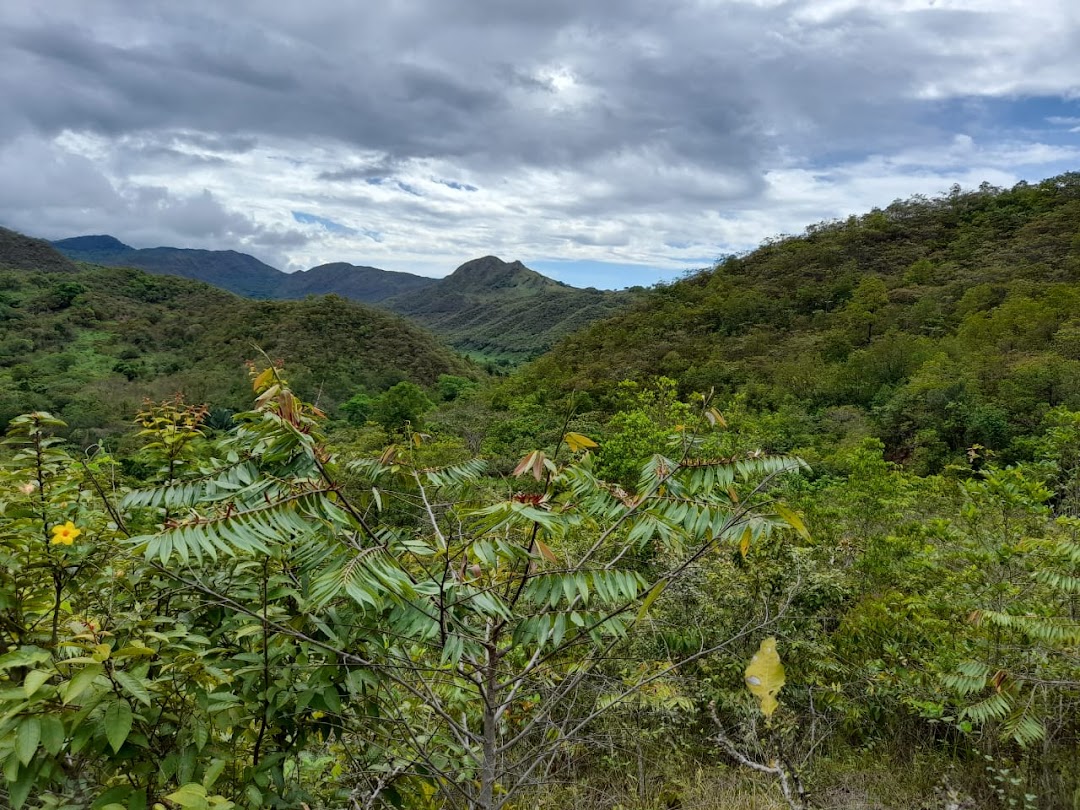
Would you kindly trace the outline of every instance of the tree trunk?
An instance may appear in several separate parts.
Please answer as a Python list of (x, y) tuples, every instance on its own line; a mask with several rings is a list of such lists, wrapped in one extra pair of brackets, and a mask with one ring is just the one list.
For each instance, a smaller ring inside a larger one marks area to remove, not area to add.
[(483, 718), (483, 747), (480, 774), (481, 785), (476, 804), (476, 810), (495, 810), (494, 788), (496, 779), (497, 713), (499, 707), (497, 671), (497, 650), (493, 644), (487, 647), (487, 658), (484, 671), (484, 680), (481, 691)]

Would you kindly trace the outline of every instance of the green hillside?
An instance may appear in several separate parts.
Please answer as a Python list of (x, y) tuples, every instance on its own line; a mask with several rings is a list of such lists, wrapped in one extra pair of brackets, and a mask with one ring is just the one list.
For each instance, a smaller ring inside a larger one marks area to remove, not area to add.
[(387, 299), (383, 305), (413, 319), (427, 327), (461, 351), (510, 363), (530, 359), (547, 350), (561, 338), (599, 319), (618, 312), (632, 300), (632, 293), (575, 288), (546, 277), (526, 267), (520, 262), (505, 262), (492, 255), (464, 263), (450, 275), (425, 288)]
[(74, 260), (115, 267), (135, 267), (151, 273), (173, 275), (203, 281), (246, 297), (261, 299), (296, 300), (311, 295), (335, 294), (349, 299), (378, 305), (412, 318), (461, 351), (509, 366), (536, 357), (563, 337), (593, 321), (619, 311), (630, 299), (630, 294), (571, 287), (538, 274), (518, 262), (508, 263), (490, 256), (468, 262), (442, 280), (337, 261), (289, 275), (242, 253), (162, 247), (137, 250), (110, 236), (79, 236), (52, 243), (61, 253)]
[[(68, 425), (39, 412), (12, 417), (0, 454), (0, 716), (0, 805), (21, 808), (315, 808), (664, 810), (959, 809), (1075, 810), (1080, 792), (1080, 627), (1080, 238), (1080, 174), (1028, 186), (918, 199), (785, 238), (632, 300), (632, 307), (566, 338), (551, 352), (495, 384), (401, 318), (333, 296), (293, 302), (248, 301), (195, 281), (85, 265), (76, 272), (0, 271), (0, 416), (49, 407)], [(485, 258), (413, 296), (412, 309), (447, 328), (472, 307), (478, 328), (496, 328), (505, 311), (569, 327), (578, 293), (521, 266)], [(9, 234), (11, 262), (49, 248)], [(175, 392), (238, 415), (165, 401)], [(141, 414), (139, 435), (130, 421), (146, 395), (161, 403)], [(123, 441), (95, 442), (126, 427)]]
[[(258, 348), (288, 364), (294, 385), (323, 406), (332, 408), (362, 388), (374, 393), (405, 379), (428, 387), (443, 373), (473, 376), (476, 372), (427, 333), (397, 316), (334, 296), (291, 302), (250, 301), (195, 281), (147, 274), (136, 269), (85, 267), (78, 275), (0, 270), (0, 423), (28, 410), (47, 409), (63, 417), (73, 429), (91, 434), (111, 431), (128, 422), (144, 397), (163, 399), (181, 391), (188, 400), (236, 410), (250, 400), (243, 363), (259, 357)], [(0, 268), (9, 266), (8, 254), (0, 252)]]
[(368, 266), (359, 266), (341, 262), (318, 265), (306, 271), (284, 274), (272, 297), (286, 299), (298, 299), (311, 295), (337, 294), (343, 297), (367, 303), (379, 303), (392, 296), (421, 289), (434, 283), (434, 279), (403, 272), (388, 271)]
[(57, 251), (46, 241), (32, 238), (8, 229), (0, 227), (0, 257), (3, 262), (2, 266), (14, 269), (33, 270), (44, 272), (75, 272), (79, 269), (76, 264)]
[(872, 433), (885, 441), (891, 457), (933, 470), (979, 444), (1009, 458), (1026, 454), (1026, 441), (1053, 406), (1080, 407), (1080, 174), (1071, 173), (1037, 184), (905, 200), (862, 216), (812, 226), (802, 235), (775, 239), (748, 254), (727, 258), (714, 268), (648, 293), (628, 311), (598, 322), (567, 340), (527, 369), (520, 380), (520, 390), (587, 391), (602, 409), (611, 406), (617, 381), (663, 375), (674, 378), (683, 392), (716, 390), (726, 402), (785, 416), (785, 432), (770, 439), (774, 446), (825, 445)]
[(66, 256), (74, 260), (112, 267), (134, 267), (150, 273), (183, 277), (205, 282), (246, 297), (259, 298), (277, 298), (276, 290), (287, 275), (249, 255), (232, 250), (220, 251), (162, 247), (135, 249), (109, 235), (75, 237), (54, 242), (54, 247)]

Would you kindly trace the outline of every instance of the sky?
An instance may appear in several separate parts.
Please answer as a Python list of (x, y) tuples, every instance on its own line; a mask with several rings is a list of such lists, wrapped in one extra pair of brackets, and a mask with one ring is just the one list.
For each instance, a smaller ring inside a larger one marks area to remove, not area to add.
[(47, 239), (106, 232), (137, 248), (163, 245), (242, 250), (288, 272), (336, 260), (440, 277), (477, 255), (497, 254), (574, 285), (616, 288), (668, 279), (820, 221), (861, 213), (899, 198), (946, 193), (953, 184), (1009, 186), (1080, 168), (1080, 1), (1062, 0), (396, 0), (345, 3), (340, 0), (139, 0), (3, 0), (0, 4), (0, 224)]

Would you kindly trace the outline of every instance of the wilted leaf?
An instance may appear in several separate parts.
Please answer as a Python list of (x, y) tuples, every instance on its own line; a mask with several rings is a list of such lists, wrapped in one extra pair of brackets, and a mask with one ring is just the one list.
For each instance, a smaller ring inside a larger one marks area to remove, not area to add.
[(535, 541), (538, 549), (543, 557), (549, 561), (556, 564), (558, 563), (558, 559), (551, 549), (542, 541), (537, 538)]
[(515, 476), (522, 475), (529, 471), (537, 481), (541, 480), (543, 473), (546, 457), (542, 451), (537, 450), (529, 453), (521, 460), (513, 472)]
[(711, 407), (706, 410), (705, 415), (711, 426), (727, 427), (726, 421), (720, 412), (715, 407)]
[(767, 637), (761, 643), (759, 649), (754, 655), (745, 672), (745, 680), (748, 688), (757, 699), (762, 713), (769, 719), (779, 704), (776, 696), (784, 685), (785, 681), (784, 668), (777, 651), (775, 637)]

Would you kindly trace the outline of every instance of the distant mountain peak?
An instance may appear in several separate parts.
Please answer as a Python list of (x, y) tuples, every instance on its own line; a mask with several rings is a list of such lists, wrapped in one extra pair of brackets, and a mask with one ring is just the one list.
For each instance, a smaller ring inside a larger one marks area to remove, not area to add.
[(467, 288), (486, 291), (507, 288), (545, 288), (568, 287), (562, 283), (549, 278), (529, 268), (518, 260), (507, 262), (491, 254), (464, 263), (442, 281), (447, 288), (460, 290)]
[(121, 251), (132, 250), (131, 246), (127, 245), (111, 235), (84, 235), (56, 241), (52, 243), (59, 248), (64, 249), (82, 251)]

